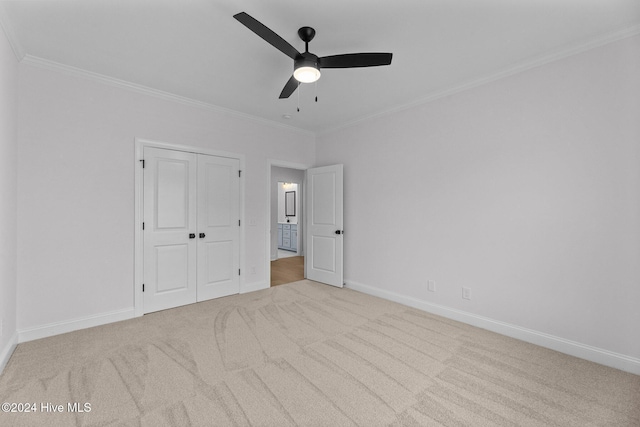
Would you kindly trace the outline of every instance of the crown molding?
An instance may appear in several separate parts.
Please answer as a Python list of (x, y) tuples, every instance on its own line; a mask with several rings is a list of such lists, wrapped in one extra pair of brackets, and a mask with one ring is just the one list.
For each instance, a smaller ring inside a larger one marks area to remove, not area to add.
[(0, 1), (0, 24), (4, 30), (15, 54), (20, 62), (58, 72), (98, 82), (123, 89), (190, 106), (209, 110), (222, 114), (226, 114), (272, 127), (314, 137), (325, 135), (369, 121), (419, 106), (468, 90), (506, 78), (543, 65), (560, 60), (624, 39), (640, 34), (640, 25), (622, 28), (611, 32), (605, 33), (582, 42), (564, 46), (554, 51), (516, 63), (506, 68), (482, 77), (464, 82), (432, 93), (423, 98), (350, 121), (341, 125), (318, 131), (307, 130), (222, 107), (209, 103), (166, 92), (86, 70), (26, 54), (17, 40)]
[(22, 46), (19, 42), (16, 35), (7, 13), (3, 4), (0, 1), (0, 26), (3, 30), (16, 57), (18, 62), (22, 61), (26, 54), (26, 53)]
[(130, 82), (101, 74), (64, 64), (27, 54), (22, 59), (21, 63), (72, 76), (81, 78), (138, 93), (189, 106), (203, 109), (232, 116), (264, 125), (274, 128), (302, 134), (315, 137), (316, 133), (255, 116), (194, 99), (189, 98)]
[(345, 124), (322, 131), (317, 132), (318, 136), (325, 135), (372, 120), (426, 104), (442, 98), (478, 87), (554, 62), (606, 45), (621, 40), (640, 34), (640, 24), (635, 26), (622, 28), (614, 31), (602, 34), (582, 42), (568, 45), (536, 57), (530, 58), (488, 75), (459, 84), (433, 93), (420, 99), (376, 113), (356, 119)]

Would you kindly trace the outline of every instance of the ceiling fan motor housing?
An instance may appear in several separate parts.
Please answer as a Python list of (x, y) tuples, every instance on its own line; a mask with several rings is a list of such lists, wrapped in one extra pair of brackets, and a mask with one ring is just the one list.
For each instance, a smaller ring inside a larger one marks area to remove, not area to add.
[(318, 69), (320, 68), (320, 62), (318, 56), (309, 52), (304, 52), (298, 57), (294, 61), (294, 70), (295, 70), (301, 67), (312, 67)]

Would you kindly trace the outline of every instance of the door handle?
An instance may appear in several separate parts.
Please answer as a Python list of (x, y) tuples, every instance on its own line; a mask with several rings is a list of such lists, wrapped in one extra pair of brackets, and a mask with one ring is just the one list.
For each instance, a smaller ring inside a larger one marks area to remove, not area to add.
[(194, 239), (195, 237), (195, 233), (189, 233), (189, 239)]
[(205, 233), (199, 233), (199, 238), (203, 238), (206, 237)]
[(344, 231), (342, 230), (337, 230), (336, 229), (335, 234), (340, 235), (340, 234), (344, 234)]

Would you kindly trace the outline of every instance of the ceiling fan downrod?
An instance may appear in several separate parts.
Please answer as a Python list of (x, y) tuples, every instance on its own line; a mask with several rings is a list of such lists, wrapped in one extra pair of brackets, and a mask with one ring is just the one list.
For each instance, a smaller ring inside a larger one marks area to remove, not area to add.
[(305, 42), (305, 53), (309, 53), (308, 47), (309, 43), (314, 37), (316, 32), (315, 31), (312, 27), (304, 26), (306, 27), (302, 27), (298, 30), (298, 34), (302, 41)]

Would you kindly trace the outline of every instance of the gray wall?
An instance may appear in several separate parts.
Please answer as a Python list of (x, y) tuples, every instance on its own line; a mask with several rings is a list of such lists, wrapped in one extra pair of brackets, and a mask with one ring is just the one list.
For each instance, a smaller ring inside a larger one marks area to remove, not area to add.
[(17, 261), (17, 155), (18, 80), (18, 62), (4, 33), (0, 27), (0, 199), (0, 323), (2, 327), (0, 331), (0, 372), (6, 362), (13, 345), (17, 343), (16, 329)]
[(18, 202), (18, 236), (20, 249), (18, 259), (18, 330), (42, 329), (49, 330), (58, 322), (78, 321), (93, 316), (128, 313), (133, 304), (134, 251), (134, 196), (135, 138), (199, 147), (244, 155), (244, 240), (241, 244), (244, 262), (241, 289), (257, 289), (270, 286), (266, 268), (267, 252), (267, 158), (310, 165), (314, 162), (315, 135), (212, 109), (203, 108), (132, 91), (73, 75), (31, 65), (23, 62), (20, 66)]
[[(636, 370), (640, 365), (640, 341), (637, 334), (640, 323), (640, 57), (640, 36), (635, 36), (414, 108), (368, 120), (319, 137), (316, 144), (317, 165), (344, 163), (345, 179), (345, 275), (346, 283), (388, 296), (403, 297), (407, 301), (422, 302), (469, 314), (466, 318), (489, 319), (558, 338), (568, 344), (577, 343), (636, 358)], [(462, 299), (462, 287), (471, 288), (472, 300)], [(427, 292), (427, 280), (436, 282), (436, 292)]]

